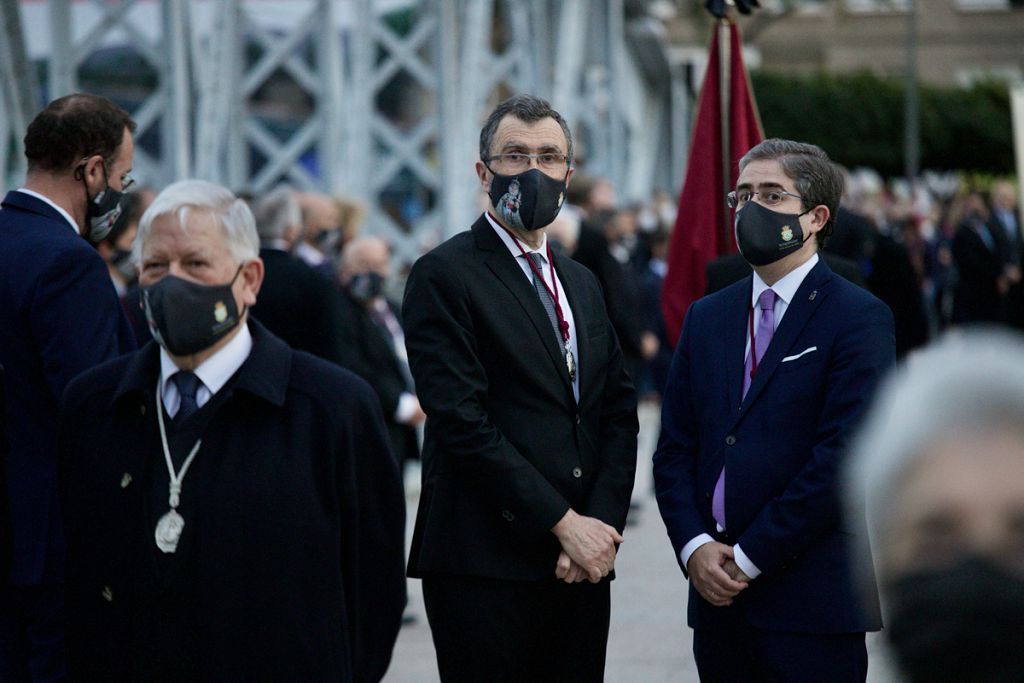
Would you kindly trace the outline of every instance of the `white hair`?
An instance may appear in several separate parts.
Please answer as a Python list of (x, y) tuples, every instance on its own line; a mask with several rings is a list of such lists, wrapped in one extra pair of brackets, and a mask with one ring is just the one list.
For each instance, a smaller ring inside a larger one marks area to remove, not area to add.
[[(1004, 330), (977, 328), (972, 330), (951, 332), (925, 349), (914, 354), (886, 380), (854, 444), (847, 467), (844, 491), (848, 513), (867, 520), (871, 541), (878, 547), (883, 545), (898, 487), (908, 467), (925, 454), (932, 445), (953, 434), (986, 430), (997, 427), (1024, 429), (1024, 337)], [(867, 548), (861, 548), (860, 557), (867, 557)]]
[(280, 185), (254, 204), (254, 214), (256, 222), (256, 228), (260, 239), (266, 243), (274, 240), (283, 239), (291, 228), (302, 228), (302, 213), (297, 194), (294, 189), (286, 185)]
[(139, 263), (153, 223), (157, 217), (169, 214), (176, 214), (181, 231), (187, 232), (189, 217), (192, 211), (200, 211), (216, 219), (222, 230), (228, 249), (239, 264), (258, 257), (260, 245), (252, 213), (247, 204), (224, 187), (203, 180), (189, 179), (171, 184), (159, 193), (140, 219), (137, 236), (133, 246), (133, 258)]

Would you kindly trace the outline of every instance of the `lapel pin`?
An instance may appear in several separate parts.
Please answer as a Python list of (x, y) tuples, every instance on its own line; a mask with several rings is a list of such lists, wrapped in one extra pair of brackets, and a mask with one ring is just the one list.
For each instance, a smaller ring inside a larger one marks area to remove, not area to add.
[(810, 293), (808, 301), (812, 301), (816, 298), (817, 290), (814, 290)]
[(126, 488), (132, 482), (132, 477), (129, 473), (125, 472), (121, 480), (120, 484), (121, 488)]

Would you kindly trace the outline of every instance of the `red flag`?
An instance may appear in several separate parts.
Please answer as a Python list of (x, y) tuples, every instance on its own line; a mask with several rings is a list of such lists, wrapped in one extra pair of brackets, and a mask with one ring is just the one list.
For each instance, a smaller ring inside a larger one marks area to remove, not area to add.
[[(685, 314), (692, 302), (703, 296), (706, 286), (705, 265), (719, 256), (736, 251), (731, 229), (727, 237), (724, 226), (727, 208), (724, 195), (723, 168), (721, 73), (718, 25), (712, 31), (708, 64), (700, 94), (698, 112), (693, 131), (684, 184), (679, 197), (678, 210), (667, 257), (668, 267), (662, 294), (662, 308), (668, 335), (673, 344), (677, 342)], [(730, 188), (734, 187), (738, 176), (738, 160), (764, 137), (743, 61), (738, 27), (731, 23), (727, 26), (730, 47), (729, 70), (729, 96)]]

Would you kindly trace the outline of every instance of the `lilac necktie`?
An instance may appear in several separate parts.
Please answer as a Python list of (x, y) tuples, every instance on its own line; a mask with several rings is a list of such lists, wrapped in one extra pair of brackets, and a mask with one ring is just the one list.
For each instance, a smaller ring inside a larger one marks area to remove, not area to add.
[[(762, 360), (770, 342), (774, 331), (774, 306), (776, 298), (775, 291), (767, 289), (759, 296), (758, 305), (759, 312), (755, 339), (750, 352), (747, 356), (744, 365), (743, 385), (742, 398), (746, 396), (751, 384), (751, 374), (754, 364), (755, 352), (758, 365)], [(712, 515), (720, 527), (725, 528), (724, 492), (725, 482), (725, 471), (724, 466), (715, 485), (712, 501)]]

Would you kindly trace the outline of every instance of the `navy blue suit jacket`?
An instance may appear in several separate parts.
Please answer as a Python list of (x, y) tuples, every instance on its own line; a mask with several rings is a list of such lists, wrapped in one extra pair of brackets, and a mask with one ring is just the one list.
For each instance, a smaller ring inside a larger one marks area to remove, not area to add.
[[(743, 367), (751, 299), (752, 275), (691, 305), (671, 367), (663, 405), (662, 436), (653, 460), (658, 502), (678, 562), (682, 546), (701, 533), (709, 533), (719, 541), (740, 547), (762, 572), (736, 600), (733, 608), (715, 608), (690, 587), (689, 624), (695, 628), (712, 628), (723, 619), (722, 609), (741, 609), (754, 627), (788, 632), (839, 633), (879, 629), (877, 609), (862, 610), (851, 573), (851, 537), (862, 532), (862, 522), (841, 519), (838, 486), (841, 461), (852, 432), (869, 403), (880, 378), (895, 362), (893, 318), (887, 306), (866, 291), (833, 274), (821, 259), (807, 275), (780, 322), (745, 398), (741, 400)], [(713, 491), (723, 465), (726, 469), (726, 534), (717, 533), (711, 509)]]
[(41, 200), (21, 192), (9, 192), (0, 208), (0, 363), (5, 367), (6, 411), (9, 452), (6, 463), (10, 513), (14, 538), (13, 561), (9, 580), (17, 585), (61, 581), (63, 574), (63, 544), (57, 500), (56, 471), (56, 426), (59, 401), (68, 382), (85, 370), (135, 348), (134, 338), (123, 314), (105, 264), (95, 250), (73, 230), (61, 214)]

